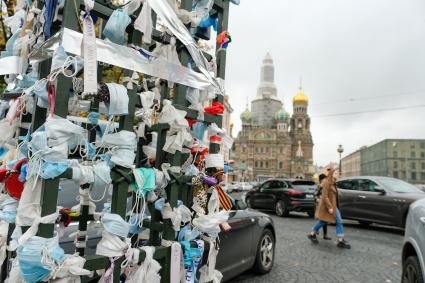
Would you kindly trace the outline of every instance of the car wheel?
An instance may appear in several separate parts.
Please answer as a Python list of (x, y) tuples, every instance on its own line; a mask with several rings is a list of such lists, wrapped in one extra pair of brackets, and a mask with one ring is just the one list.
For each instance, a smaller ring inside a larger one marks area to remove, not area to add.
[(281, 200), (279, 200), (275, 205), (275, 211), (276, 215), (281, 217), (286, 216), (289, 214), (289, 211), (287, 206), (285, 202)]
[(252, 203), (250, 198), (248, 196), (248, 199), (247, 197), (245, 201), (248, 208), (253, 208)]
[(256, 273), (260, 274), (264, 274), (270, 272), (273, 266), (274, 262), (275, 244), (275, 240), (273, 234), (269, 229), (265, 229), (262, 234), (262, 235), (258, 244), (255, 262), (253, 269)]
[(420, 265), (419, 260), (417, 256), (409, 256), (406, 260), (403, 266), (402, 279), (402, 283), (420, 283), (424, 282), (424, 280)]

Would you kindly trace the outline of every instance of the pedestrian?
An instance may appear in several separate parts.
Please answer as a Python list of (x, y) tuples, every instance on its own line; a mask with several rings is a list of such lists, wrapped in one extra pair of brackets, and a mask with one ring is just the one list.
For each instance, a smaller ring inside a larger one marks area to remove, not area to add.
[[(319, 176), (319, 183), (317, 187), (316, 191), (314, 195), (315, 201), (315, 210), (317, 210), (320, 199), (322, 194), (323, 182), (326, 178), (326, 175), (322, 173)], [(323, 232), (323, 239), (326, 240), (331, 240), (331, 239), (327, 234), (327, 223), (325, 223), (322, 228)]]
[(322, 185), (322, 194), (315, 215), (318, 220), (314, 225), (311, 233), (308, 234), (308, 238), (315, 244), (319, 242), (317, 238), (317, 235), (320, 229), (327, 223), (335, 223), (336, 225), (337, 246), (341, 248), (351, 248), (350, 244), (344, 239), (344, 230), (342, 218), (339, 210), (337, 206), (337, 192), (335, 183), (336, 181), (337, 173), (334, 168), (330, 167), (327, 171), (327, 177), (323, 180)]

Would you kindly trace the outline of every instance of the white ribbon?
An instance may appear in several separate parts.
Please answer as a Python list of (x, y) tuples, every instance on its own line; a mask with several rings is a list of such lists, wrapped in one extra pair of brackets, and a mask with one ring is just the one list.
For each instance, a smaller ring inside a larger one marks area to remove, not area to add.
[(144, 1), (141, 12), (140, 13), (134, 23), (134, 28), (139, 31), (143, 33), (142, 41), (147, 44), (151, 44), (152, 31), (153, 27), (152, 20), (151, 12), (151, 8), (147, 1)]
[(216, 244), (216, 240), (210, 240), (209, 243), (209, 253), (208, 257), (207, 264), (202, 267), (199, 271), (200, 272), (200, 276), (199, 283), (206, 283), (210, 282), (215, 283), (220, 283), (223, 277), (223, 276), (220, 271), (219, 271), (215, 269), (218, 250)]
[(8, 233), (9, 223), (5, 222), (4, 220), (0, 220), (0, 269), (2, 266), (3, 263), (4, 265), (4, 261), (6, 258), (7, 238)]
[(21, 57), (19, 56), (7, 56), (9, 57), (0, 58), (0, 75), (15, 74), (19, 74), (22, 68), (21, 67)]
[(85, 0), (86, 8), (87, 13), (83, 20), (83, 49), (82, 53), (84, 57), (84, 94), (93, 94), (97, 93), (97, 61), (96, 40), (95, 29), (94, 24), (89, 12), (93, 7), (95, 1), (89, 0)]
[(173, 225), (173, 229), (176, 231), (180, 231), (181, 225), (185, 223), (190, 222), (191, 218), (191, 211), (184, 205), (180, 205), (179, 207), (172, 209), (169, 203), (165, 203), (163, 209), (162, 213), (163, 219), (170, 219)]
[(124, 77), (123, 83), (127, 83), (126, 88), (132, 90), (133, 88), (133, 84), (135, 85), (139, 85), (139, 76), (137, 72), (133, 72), (131, 76), (132, 77)]

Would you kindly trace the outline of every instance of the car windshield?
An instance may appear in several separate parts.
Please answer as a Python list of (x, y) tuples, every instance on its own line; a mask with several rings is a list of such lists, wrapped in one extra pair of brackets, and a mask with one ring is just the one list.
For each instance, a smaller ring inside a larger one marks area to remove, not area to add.
[(423, 193), (421, 190), (410, 184), (404, 181), (398, 179), (386, 178), (379, 178), (379, 181), (383, 184), (385, 188), (398, 193)]
[(311, 181), (301, 180), (297, 180), (295, 181), (291, 181), (292, 185), (297, 186), (315, 186), (315, 182)]

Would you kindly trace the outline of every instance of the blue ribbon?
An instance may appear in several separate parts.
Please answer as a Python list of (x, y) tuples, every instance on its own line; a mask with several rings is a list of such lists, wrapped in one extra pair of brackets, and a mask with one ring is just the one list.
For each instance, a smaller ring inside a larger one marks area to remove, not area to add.
[(45, 3), (45, 8), (44, 17), (45, 21), (43, 29), (44, 36), (46, 40), (51, 37), (51, 28), (58, 0), (46, 0)]

